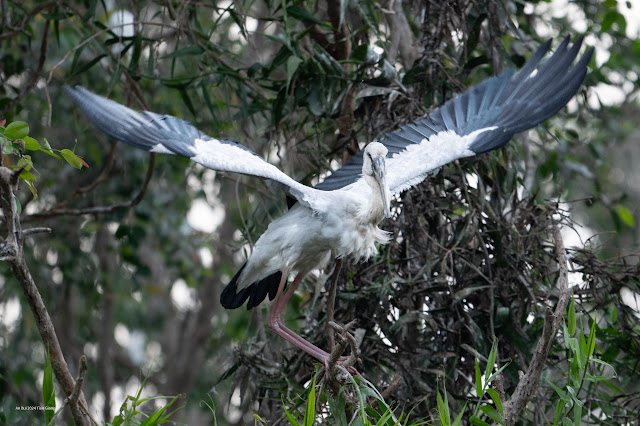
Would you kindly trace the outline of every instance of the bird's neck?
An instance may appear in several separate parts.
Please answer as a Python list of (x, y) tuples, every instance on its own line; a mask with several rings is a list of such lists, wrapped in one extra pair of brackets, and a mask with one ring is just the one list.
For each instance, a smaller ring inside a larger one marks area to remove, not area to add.
[[(365, 175), (365, 178), (368, 182), (371, 189), (371, 196), (367, 204), (365, 204), (359, 213), (360, 219), (362, 223), (376, 225), (380, 223), (385, 217), (385, 206), (377, 184), (374, 179)], [(391, 195), (389, 189), (385, 188), (387, 195), (387, 200), (391, 200)]]

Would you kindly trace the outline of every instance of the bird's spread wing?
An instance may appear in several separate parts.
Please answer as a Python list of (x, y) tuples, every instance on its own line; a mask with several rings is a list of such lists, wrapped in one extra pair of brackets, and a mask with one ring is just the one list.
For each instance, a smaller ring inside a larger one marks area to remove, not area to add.
[[(582, 38), (570, 47), (568, 36), (549, 59), (539, 66), (540, 62), (549, 49), (551, 40), (542, 45), (517, 74), (512, 70), (486, 80), (447, 102), (426, 117), (386, 135), (382, 142), (389, 150), (387, 161), (387, 182), (392, 193), (399, 193), (421, 182), (429, 172), (456, 159), (475, 155), (499, 148), (508, 142), (514, 134), (531, 128), (555, 114), (566, 104), (577, 91), (584, 79), (593, 52), (592, 48), (573, 66), (582, 43)], [(314, 188), (325, 190), (343, 189), (365, 194), (369, 189), (362, 176), (363, 153), (359, 152), (345, 165)]]
[(190, 159), (212, 170), (241, 173), (269, 179), (282, 185), (287, 193), (303, 203), (315, 209), (322, 209), (326, 197), (322, 192), (298, 183), (271, 164), (265, 161), (258, 155), (235, 140), (226, 138), (213, 138), (206, 135), (186, 121), (167, 115), (162, 115), (146, 111), (138, 112), (115, 102), (97, 95), (79, 86), (72, 88), (64, 85), (65, 93), (78, 105), (93, 124), (108, 135), (137, 148), (152, 152), (179, 155)]

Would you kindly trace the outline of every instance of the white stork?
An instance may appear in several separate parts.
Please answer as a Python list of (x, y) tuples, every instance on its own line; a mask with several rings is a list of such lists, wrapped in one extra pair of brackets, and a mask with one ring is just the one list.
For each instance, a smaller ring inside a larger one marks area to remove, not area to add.
[[(519, 72), (509, 71), (488, 79), (445, 103), (426, 117), (386, 135), (380, 142), (373, 142), (314, 188), (300, 184), (233, 139), (209, 137), (184, 120), (147, 111), (139, 113), (80, 87), (63, 87), (66, 93), (98, 128), (115, 139), (151, 152), (179, 155), (190, 159), (212, 170), (241, 173), (268, 179), (277, 183), (297, 202), (286, 214), (272, 222), (257, 242), (249, 258), (220, 295), (221, 304), (228, 309), (235, 309), (247, 302), (248, 310), (258, 305), (268, 296), (273, 302), (269, 323), (274, 332), (327, 365), (328, 354), (288, 329), (281, 320), (282, 311), (304, 276), (327, 261), (332, 250), (340, 257), (350, 255), (363, 262), (377, 253), (376, 245), (389, 242), (389, 234), (378, 227), (382, 220), (390, 217), (390, 201), (393, 196), (423, 181), (427, 173), (456, 159), (480, 154), (503, 146), (517, 133), (531, 128), (555, 114), (571, 99), (583, 82), (593, 50), (589, 50), (574, 64), (582, 43), (582, 38), (570, 47), (568, 36), (549, 59), (539, 64), (550, 48), (551, 40), (543, 44)], [(288, 276), (296, 273), (293, 281), (285, 292)]]

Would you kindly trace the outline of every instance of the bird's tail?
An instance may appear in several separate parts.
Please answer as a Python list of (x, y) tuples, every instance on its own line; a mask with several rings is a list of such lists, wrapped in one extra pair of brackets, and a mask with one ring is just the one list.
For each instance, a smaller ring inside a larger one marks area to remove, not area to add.
[(269, 294), (269, 300), (273, 300), (276, 296), (279, 284), (282, 278), (282, 272), (279, 271), (250, 285), (243, 288), (238, 291), (237, 286), (239, 278), (246, 266), (246, 262), (225, 288), (221, 294), (220, 299), (221, 305), (226, 309), (235, 309), (243, 305), (248, 298), (247, 310), (259, 305)]

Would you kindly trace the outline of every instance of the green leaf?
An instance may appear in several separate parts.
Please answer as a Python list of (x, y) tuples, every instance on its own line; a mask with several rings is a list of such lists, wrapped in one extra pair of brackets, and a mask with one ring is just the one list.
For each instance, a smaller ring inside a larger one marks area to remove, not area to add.
[(285, 413), (289, 421), (292, 426), (300, 426), (298, 422), (296, 420), (287, 409), (284, 403), (284, 399), (282, 402)]
[[(451, 423), (449, 410), (448, 406), (442, 398), (438, 389), (437, 391), (437, 407), (441, 423), (444, 426), (449, 426)], [(445, 395), (446, 398), (446, 393)], [(446, 388), (445, 391), (446, 392)]]
[(570, 371), (571, 376), (570, 376), (574, 383), (578, 383), (580, 379), (580, 372), (581, 370), (579, 364), (579, 354), (577, 354), (572, 358), (571, 362)]
[(303, 22), (317, 24), (322, 24), (324, 23), (302, 6), (298, 6), (294, 5), (295, 6), (290, 6), (286, 8), (287, 14)]
[(16, 204), (16, 211), (19, 217), (20, 213), (21, 215), (22, 210), (22, 206), (20, 201), (18, 197), (14, 194), (13, 193), (13, 197)]
[(315, 419), (315, 413), (316, 393), (315, 389), (317, 376), (317, 372), (312, 382), (310, 391), (307, 402), (305, 416), (304, 415), (303, 426), (313, 426)]
[(11, 123), (7, 125), (4, 131), (4, 135), (11, 140), (15, 140), (22, 139), (28, 135), (29, 131), (29, 127), (27, 123), (19, 121)]
[(30, 155), (25, 155), (21, 157), (16, 165), (13, 169), (18, 168), (25, 166), (27, 167), (23, 170), (29, 171), (33, 168), (33, 163)]
[(344, 407), (344, 400), (341, 394), (339, 394), (338, 399), (338, 405), (335, 401), (331, 396), (327, 395), (327, 401), (329, 405), (331, 413), (333, 413), (334, 419), (338, 426), (349, 426), (346, 417), (346, 413)]
[(299, 66), (303, 61), (302, 59), (296, 56), (290, 56), (287, 60), (286, 64), (286, 68), (288, 80), (291, 80), (296, 71)]
[(47, 139), (45, 137), (43, 140), (44, 147), (41, 147), (41, 151), (42, 151), (53, 157), (59, 159), (57, 160), (61, 160), (60, 156), (59, 156), (53, 152), (53, 150), (50, 145)]
[(635, 220), (633, 215), (630, 210), (629, 210), (625, 207), (621, 205), (617, 205), (619, 206), (616, 206), (616, 212), (621, 221), (626, 225), (631, 228), (635, 226)]
[(168, 54), (161, 57), (160, 59), (167, 59), (176, 58), (184, 56), (190, 56), (199, 55), (204, 52), (203, 48), (196, 45), (191, 45), (186, 47), (176, 50)]
[(477, 417), (475, 416), (471, 416), (470, 419), (471, 424), (477, 425), (480, 426), (489, 426), (489, 424), (481, 420)]
[(496, 390), (492, 389), (487, 389), (487, 391), (486, 391), (494, 402), (497, 408), (501, 415), (502, 416), (504, 415), (502, 403), (500, 398)]
[(84, 64), (75, 70), (72, 74), (73, 76), (81, 74), (87, 71), (101, 60), (106, 57), (107, 57), (107, 54), (101, 54), (96, 57), (87, 63)]
[(506, 368), (510, 365), (511, 361), (510, 359), (509, 361), (489, 376), (490, 377), (486, 379), (487, 384), (491, 383), (494, 379), (497, 376)]
[(78, 157), (72, 151), (68, 149), (64, 149), (60, 151), (61, 154), (68, 163), (75, 168), (80, 169), (82, 168), (82, 160)]
[(26, 181), (36, 181), (36, 178), (32, 173), (25, 169), (25, 170), (22, 171), (19, 176), (20, 178)]
[(484, 405), (480, 406), (480, 408), (481, 412), (482, 411), (489, 417), (493, 420), (501, 424), (505, 424), (504, 423), (501, 416), (500, 415), (494, 407), (489, 405)]
[(580, 421), (582, 418), (582, 404), (576, 404), (573, 408), (573, 424), (576, 426), (580, 426)]
[(571, 401), (570, 397), (567, 394), (567, 393), (562, 390), (546, 378), (547, 383), (551, 386), (565, 403), (570, 403)]
[(598, 382), (610, 380), (616, 378), (616, 376), (611, 376), (593, 375), (587, 372), (585, 376), (585, 380), (594, 383), (598, 383)]
[(589, 337), (587, 342), (586, 349), (587, 360), (592, 356), (595, 350), (595, 346), (596, 324), (596, 315), (598, 314), (594, 314), (594, 317), (591, 324)]
[(612, 369), (614, 374), (614, 378), (619, 376), (617, 374), (617, 373), (611, 364), (596, 358), (589, 360), (592, 362), (598, 363), (599, 364), (604, 365)]
[(42, 392), (44, 405), (45, 423), (49, 424), (55, 413), (55, 390), (53, 386), (53, 375), (51, 362), (48, 347), (45, 356), (45, 361)]
[(580, 349), (578, 358), (579, 364), (580, 369), (582, 370), (585, 368), (588, 357), (587, 352), (587, 346), (584, 334), (583, 326), (581, 320), (581, 328), (579, 338), (579, 345)]
[(609, 319), (613, 325), (614, 324), (617, 322), (618, 314), (618, 310), (616, 306), (612, 304), (608, 307)]
[(137, 33), (134, 39), (134, 48), (129, 65), (129, 70), (134, 72), (138, 65), (141, 53), (142, 47), (142, 35), (139, 33)]
[[(467, 402), (466, 401), (462, 409), (458, 415), (457, 415), (452, 424), (452, 426), (460, 426), (462, 417), (465, 411), (467, 404)], [(420, 424), (422, 423), (417, 423)]]
[(379, 420), (381, 417), (380, 413), (377, 412), (373, 407), (367, 406), (364, 410), (366, 414), (373, 418), (377, 420)]
[(475, 380), (477, 396), (480, 398), (482, 397), (482, 382), (481, 373), (477, 357), (476, 355), (475, 360)]
[(568, 335), (572, 337), (575, 333), (576, 329), (576, 325), (575, 308), (574, 299), (572, 298), (569, 305), (568, 312), (567, 320), (568, 322)]
[(10, 142), (5, 144), (3, 147), (2, 154), (7, 155), (14, 154), (14, 153), (18, 154), (20, 151), (20, 147), (11, 141)]
[[(140, 426), (153, 426), (158, 425), (165, 422), (165, 421), (172, 413), (167, 416), (163, 417), (162, 416), (167, 409), (181, 396), (178, 395), (173, 397), (173, 398), (168, 404), (163, 407), (159, 408), (140, 424)], [(149, 400), (154, 400), (166, 398), (162, 396), (155, 397), (141, 400), (138, 405)]]
[(312, 85), (308, 99), (308, 103), (310, 111), (316, 116), (322, 116), (324, 106), (321, 97), (320, 90), (318, 86), (320, 83)]
[(559, 400), (557, 404), (556, 403), (556, 408), (554, 417), (554, 421), (553, 426), (557, 426), (561, 416), (562, 416), (564, 408), (566, 404), (563, 400)]
[(498, 342), (496, 338), (494, 338), (492, 345), (492, 347), (488, 358), (485, 373), (485, 377), (488, 383), (489, 379), (492, 375), (493, 370), (494, 368), (497, 355), (497, 346)]
[(28, 150), (32, 151), (36, 151), (40, 149), (40, 146), (36, 139), (33, 138), (26, 135), (23, 139), (25, 143), (25, 148)]
[[(37, 191), (32, 181), (25, 180), (24, 182), (27, 186), (31, 192), (33, 196), (33, 200), (39, 199), (38, 198), (38, 196)], [(20, 211), (17, 213), (20, 214), (21, 210), (20, 208)]]

